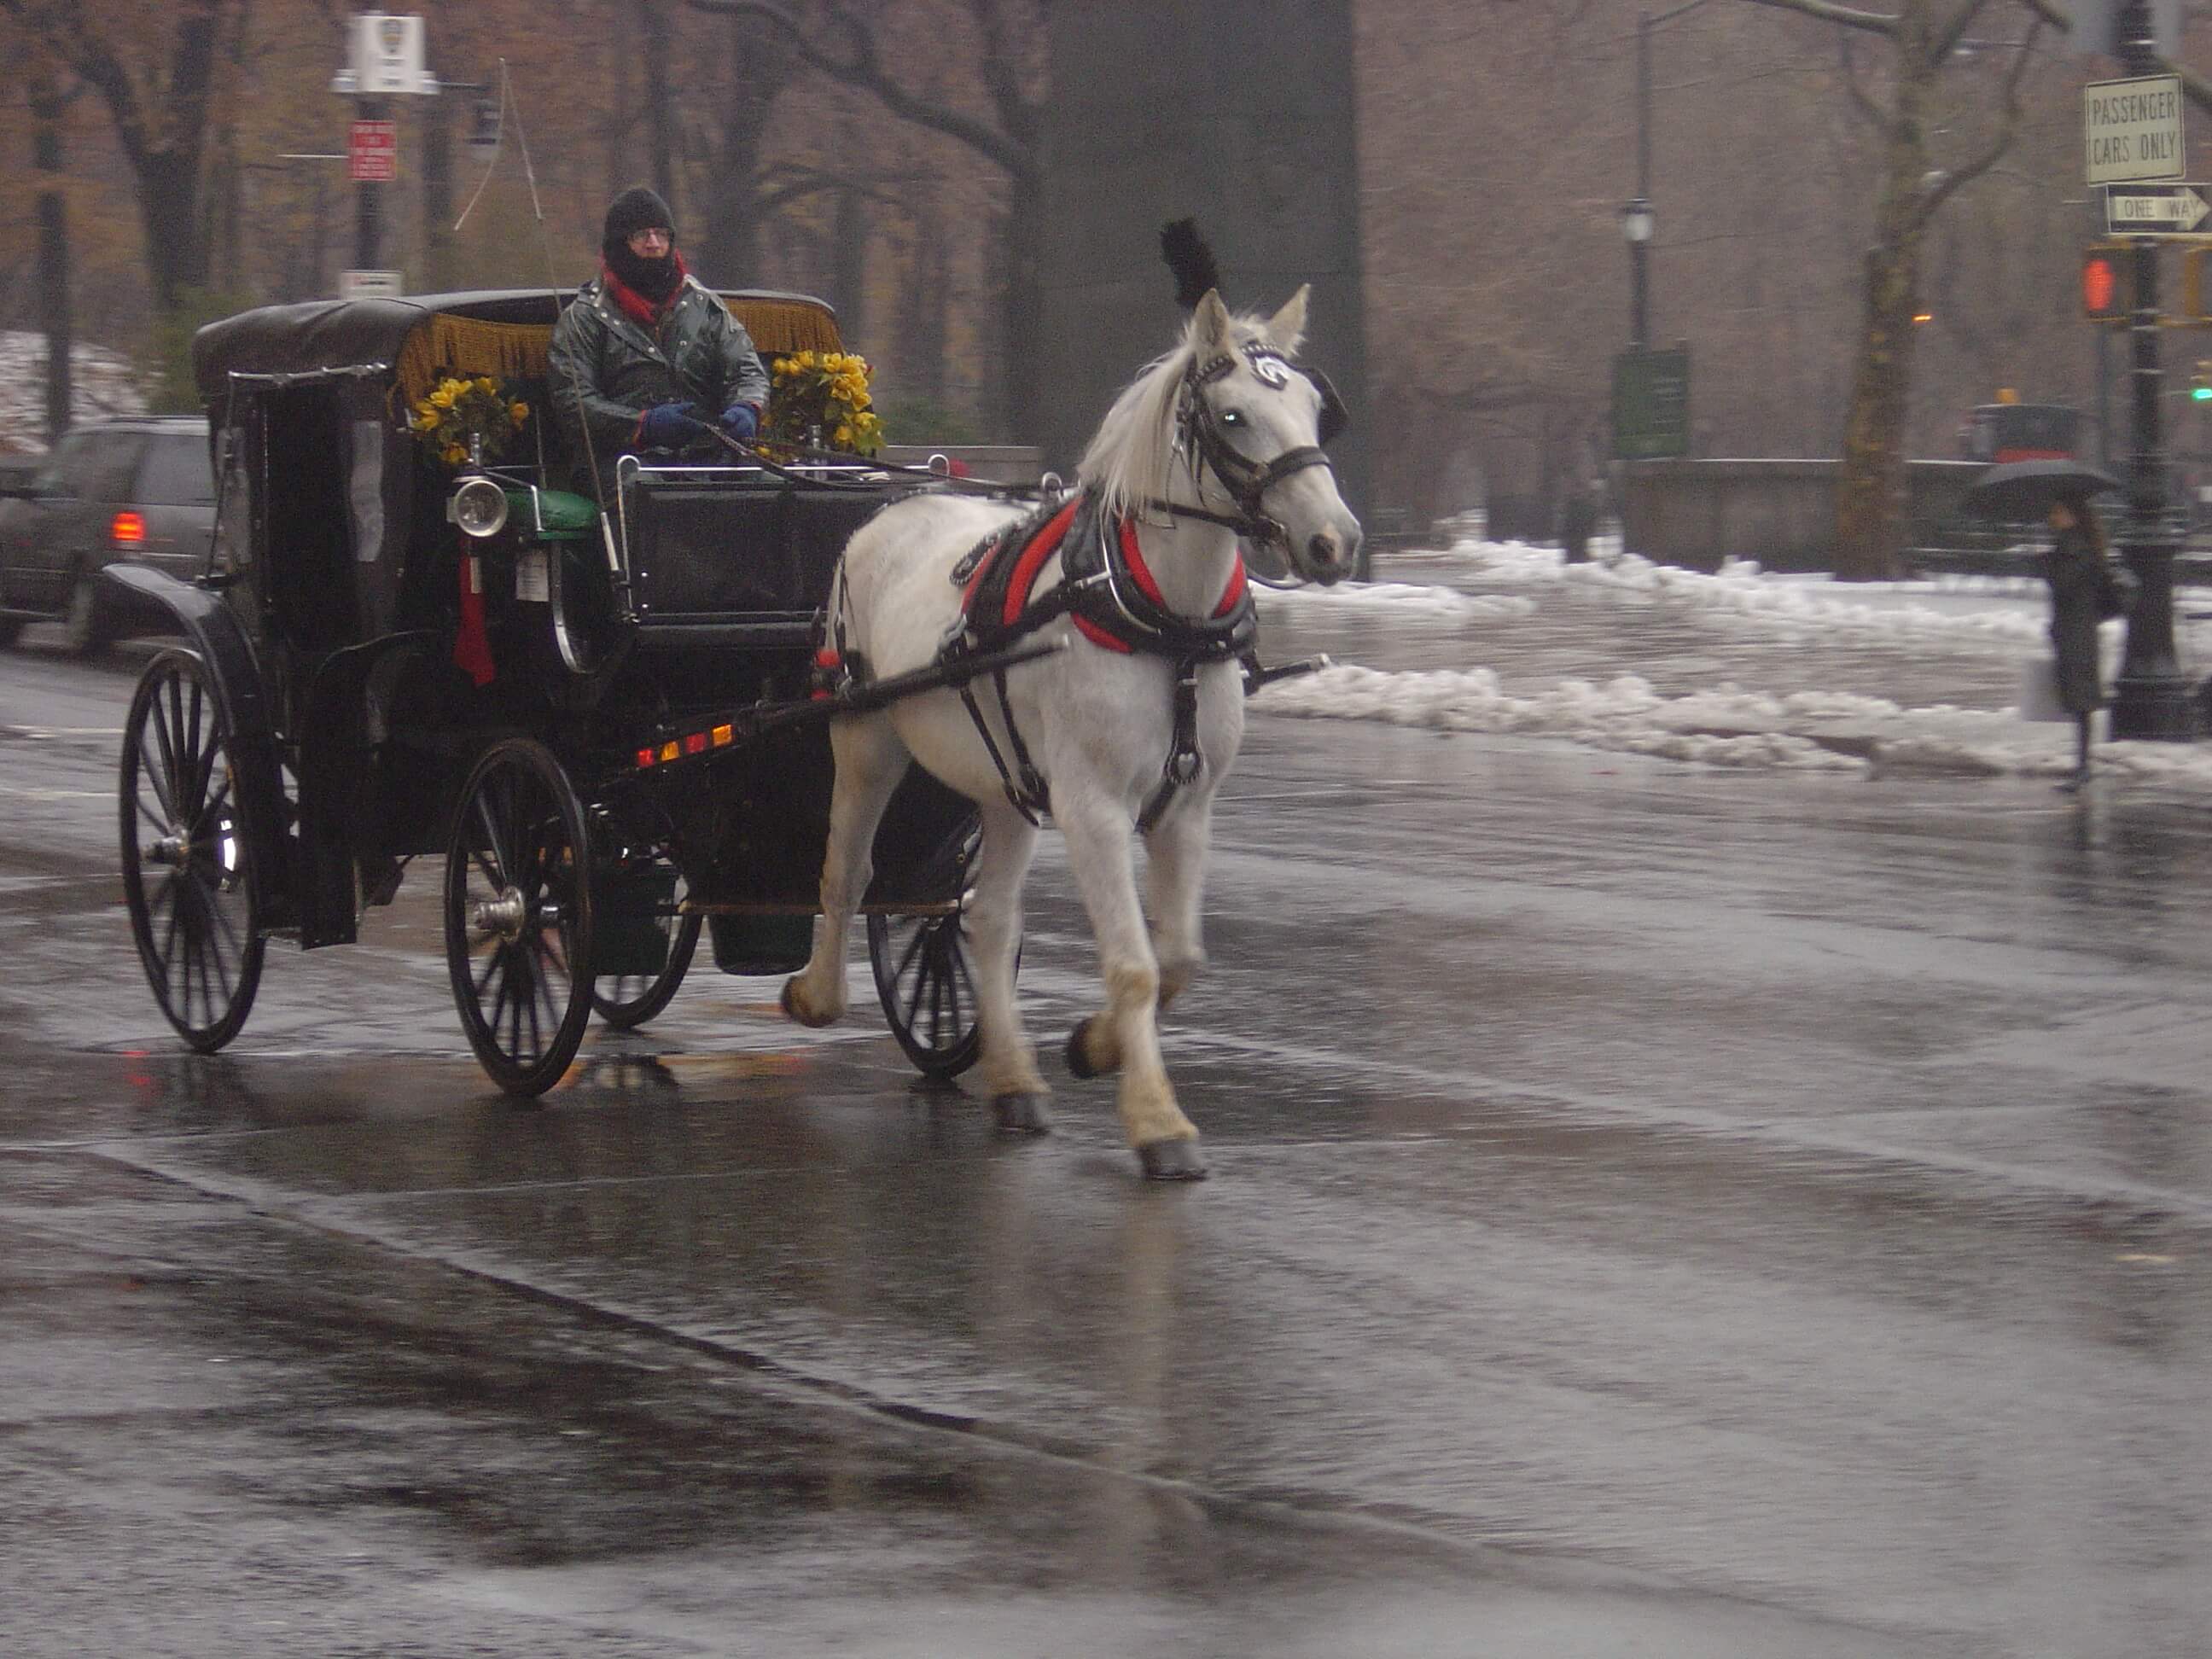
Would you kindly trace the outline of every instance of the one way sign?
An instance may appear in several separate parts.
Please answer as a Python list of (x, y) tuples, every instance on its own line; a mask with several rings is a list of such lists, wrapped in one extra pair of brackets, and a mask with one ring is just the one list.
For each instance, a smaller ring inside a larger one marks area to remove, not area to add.
[(2212, 207), (2194, 185), (2138, 185), (2106, 189), (2106, 202), (2108, 234), (2169, 234), (2193, 233), (2212, 211)]

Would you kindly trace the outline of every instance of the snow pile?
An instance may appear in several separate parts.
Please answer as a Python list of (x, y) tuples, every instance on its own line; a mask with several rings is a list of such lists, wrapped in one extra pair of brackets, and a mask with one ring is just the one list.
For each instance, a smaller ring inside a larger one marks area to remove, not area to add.
[[(40, 453), (46, 449), (45, 407), (47, 347), (42, 331), (0, 331), (0, 453)], [(126, 357), (101, 347), (78, 343), (70, 352), (73, 416), (79, 421), (106, 416), (143, 415), (148, 407), (136, 368)]]
[(1535, 611), (1535, 601), (1526, 597), (1493, 594), (1474, 595), (1448, 586), (1380, 582), (1327, 587), (1310, 586), (1284, 589), (1257, 586), (1254, 590), (1260, 604), (1307, 616), (1330, 613), (1391, 617), (1461, 618), (1526, 616)]
[[(1944, 685), (1955, 661), (1960, 684), (2003, 684), (2008, 658), (2024, 665), (2047, 648), (2047, 592), (2039, 579), (1954, 576), (1924, 581), (1852, 585), (1733, 562), (1711, 575), (1629, 556), (1568, 565), (1556, 549), (1463, 540), (1447, 551), (1401, 555), (1398, 567), (1446, 576), (1455, 586), (1395, 583), (1269, 595), (1279, 617), (1301, 624), (1300, 647), (1329, 647), (1328, 625), (1340, 617), (1361, 623), (1353, 649), (1392, 655), (1390, 620), (1402, 619), (1407, 651), (1435, 659), (1437, 617), (1486, 622), (1446, 643), (1468, 665), (1397, 671), (1344, 664), (1272, 684), (1255, 697), (1255, 711), (1304, 718), (1365, 720), (1445, 732), (1517, 735), (1722, 767), (1808, 771), (1930, 771), (1971, 776), (2062, 776), (2073, 764), (2071, 723), (2024, 723), (2015, 709), (1903, 702), (1846, 688), (1851, 679), (1893, 685), (1900, 660), (1921, 665), (1920, 684)], [(2192, 793), (2212, 793), (2212, 745), (2139, 743), (2100, 744), (2099, 763), (2106, 773)], [(1741, 678), (1779, 672), (1797, 676), (1796, 690), (1762, 690), (1725, 677), (1685, 690), (1680, 666), (1686, 649), (1692, 659), (1715, 653)], [(1547, 672), (1580, 655), (1573, 641), (1585, 640), (1626, 670), (1603, 680)], [(1745, 648), (1733, 658), (1725, 644), (1686, 644), (1673, 623), (1654, 632), (1644, 620), (1656, 605)], [(1678, 695), (1666, 696), (1634, 669), (1644, 641), (1662, 654)], [(2177, 595), (2185, 646), (2212, 636), (2187, 621), (2212, 595), (2193, 588)], [(2106, 629), (2108, 682), (2120, 629)]]
[[(1485, 586), (1534, 586), (1563, 582), (1696, 609), (1715, 615), (1820, 630), (1856, 630), (1887, 636), (1923, 636), (1964, 634), (2000, 638), (2041, 638), (2043, 618), (2010, 608), (1987, 608), (1971, 602), (1992, 598), (2042, 597), (2043, 585), (2039, 579), (1950, 577), (1936, 581), (1841, 584), (1820, 575), (1781, 575), (1764, 572), (1756, 562), (1729, 560), (1716, 573), (1698, 572), (1626, 554), (1607, 560), (1568, 563), (1558, 550), (1512, 544), (1461, 542), (1449, 551), (1455, 562), (1464, 560), (1469, 580)], [(1929, 599), (1968, 601), (1964, 605), (1926, 604)]]
[(1255, 706), (1267, 712), (1318, 718), (1369, 720), (1443, 730), (1561, 738), (1594, 747), (1732, 766), (1849, 770), (1861, 763), (1826, 750), (1807, 738), (1780, 732), (1713, 730), (1720, 702), (1743, 695), (1729, 686), (1693, 699), (1665, 700), (1638, 676), (1624, 674), (1601, 685), (1575, 680), (1525, 697), (1509, 695), (1489, 668), (1399, 674), (1353, 665), (1336, 665), (1308, 677), (1278, 683), (1258, 694)]

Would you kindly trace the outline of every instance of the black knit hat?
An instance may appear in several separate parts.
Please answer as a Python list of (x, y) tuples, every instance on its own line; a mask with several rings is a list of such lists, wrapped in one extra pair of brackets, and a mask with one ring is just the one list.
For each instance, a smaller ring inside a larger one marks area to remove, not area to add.
[(672, 216), (665, 201), (652, 189), (641, 185), (626, 190), (611, 203), (605, 218), (603, 236), (603, 249), (610, 252), (626, 244), (628, 237), (639, 230), (656, 228), (668, 230), (673, 241)]

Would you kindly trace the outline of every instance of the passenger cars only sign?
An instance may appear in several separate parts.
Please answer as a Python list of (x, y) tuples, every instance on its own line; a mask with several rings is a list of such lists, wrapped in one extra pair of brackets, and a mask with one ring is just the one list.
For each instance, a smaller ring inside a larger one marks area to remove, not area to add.
[(2184, 172), (2182, 93), (2179, 76), (2167, 75), (2092, 83), (2084, 88), (2086, 181), (2089, 184), (2183, 179)]

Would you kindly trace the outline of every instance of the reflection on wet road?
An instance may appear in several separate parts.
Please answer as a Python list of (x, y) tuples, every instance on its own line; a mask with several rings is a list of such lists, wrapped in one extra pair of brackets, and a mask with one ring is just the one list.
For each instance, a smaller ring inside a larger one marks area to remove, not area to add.
[[(1169, 1062), (1217, 1170), (1200, 1188), (1146, 1189), (1116, 1135), (1108, 1085), (1062, 1081), (1052, 1140), (997, 1142), (980, 1103), (916, 1084), (858, 985), (852, 1024), (807, 1034), (774, 1013), (774, 982), (700, 974), (642, 1034), (596, 1032), (570, 1082), (533, 1109), (491, 1097), (460, 1043), (438, 955), (434, 878), (421, 868), (350, 951), (272, 952), (261, 1006), (234, 1048), (206, 1062), (179, 1055), (137, 981), (109, 876), (97, 749), (0, 744), (0, 781), (86, 791), (9, 809), (0, 865), (9, 1090), (0, 1107), (0, 1170), (156, 1172), (244, 1226), (331, 1313), (308, 1420), (422, 1410), (415, 1391), (380, 1404), (377, 1342), (352, 1330), (349, 1285), (368, 1273), (388, 1318), (511, 1334), (512, 1352), (467, 1359), (495, 1414), (584, 1427), (605, 1460), (542, 1452), (471, 1479), (508, 1497), (450, 1595), (487, 1619), (537, 1593), (633, 1638), (723, 1651), (681, 1608), (704, 1575), (770, 1598), (787, 1650), (1149, 1651), (1297, 1652), (2195, 1654), (2211, 1624), (2212, 1135), (2201, 1012), (2212, 986), (2206, 825), (2184, 805), (2112, 792), (2068, 802), (2032, 781), (1741, 775), (1510, 739), (1261, 718), (1218, 817), (1207, 971), (1168, 1021)], [(1091, 1000), (1088, 941), (1051, 841), (1034, 884), (1022, 980), (1033, 1032), (1052, 1047)], [(852, 1581), (858, 1571), (959, 1636), (934, 1648)], [(1345, 1525), (1317, 1565), (1267, 1516)], [(19, 1191), (0, 1210), (36, 1237), (82, 1239)], [(771, 1569), (729, 1546), (771, 1522), (799, 1528)], [(777, 1455), (738, 1468), (754, 1418), (790, 1423)], [(829, 1487), (868, 1526), (814, 1540)], [(646, 1480), (657, 1432), (705, 1461)], [(264, 1315), (229, 1309), (228, 1346), (251, 1358)], [(697, 1407), (733, 1360), (749, 1393)], [(1011, 1582), (978, 1589), (993, 1551)]]

